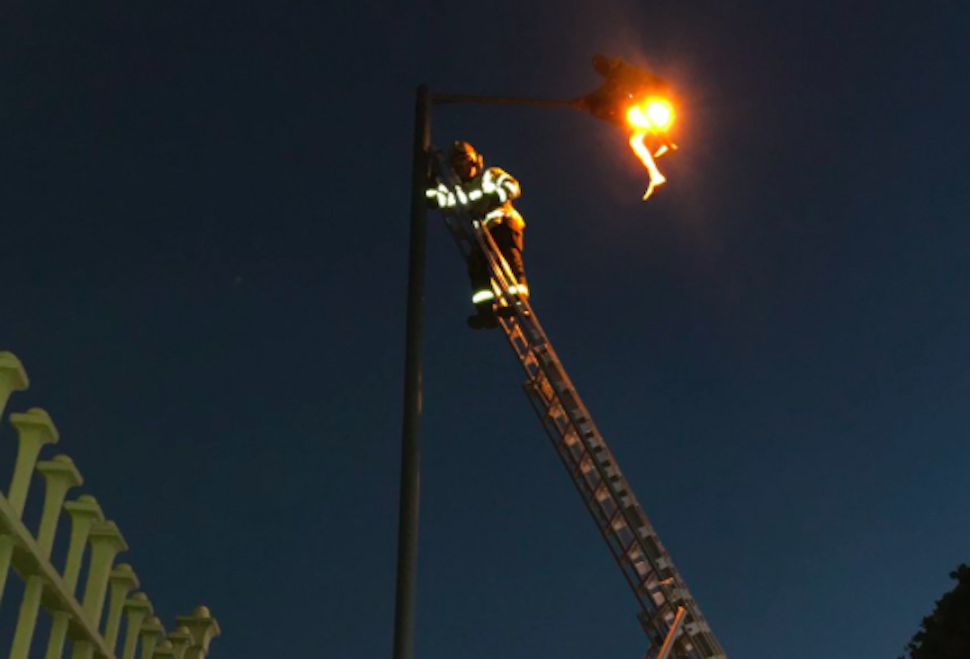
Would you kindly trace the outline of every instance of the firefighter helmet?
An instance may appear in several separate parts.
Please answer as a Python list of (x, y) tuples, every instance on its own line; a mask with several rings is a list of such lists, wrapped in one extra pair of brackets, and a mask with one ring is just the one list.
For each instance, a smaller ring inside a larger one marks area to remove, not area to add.
[(470, 165), (474, 167), (475, 171), (470, 173), (469, 178), (474, 176), (483, 169), (483, 156), (477, 152), (472, 145), (464, 141), (455, 141), (452, 145), (449, 156), (450, 163), (455, 171), (461, 173), (461, 170), (470, 171), (466, 168)]

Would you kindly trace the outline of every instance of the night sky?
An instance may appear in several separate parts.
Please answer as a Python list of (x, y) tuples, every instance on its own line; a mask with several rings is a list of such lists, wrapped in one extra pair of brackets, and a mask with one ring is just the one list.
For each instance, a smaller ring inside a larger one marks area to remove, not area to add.
[[(589, 62), (595, 53), (623, 57), (664, 77), (678, 96), (677, 153), (659, 161), (670, 181), (646, 205), (639, 200), (647, 180), (620, 130), (571, 110), (458, 106), (435, 109), (432, 142), (467, 139), (521, 182), (532, 305), (727, 654), (735, 659), (895, 658), (950, 583), (947, 574), (970, 553), (970, 75), (970, 9), (963, 1), (615, 2), (255, 2), (13, 1), (0, 7), (0, 345), (20, 356), (32, 379), (31, 390), (13, 397), (9, 409), (47, 408), (87, 484), (133, 547), (127, 554), (164, 623), (204, 602), (224, 627), (212, 657), (390, 657), (393, 626), (409, 199), (414, 89), (572, 99), (600, 84)], [(521, 372), (500, 333), (471, 332), (465, 269), (438, 216), (431, 215), (429, 233), (417, 658), (426, 659), (640, 658), (646, 648), (633, 599), (521, 392)], [(14, 435), (5, 421), (0, 438), (0, 482), (9, 478)], [(9, 596), (0, 611), (0, 630), (9, 630), (17, 608)]]

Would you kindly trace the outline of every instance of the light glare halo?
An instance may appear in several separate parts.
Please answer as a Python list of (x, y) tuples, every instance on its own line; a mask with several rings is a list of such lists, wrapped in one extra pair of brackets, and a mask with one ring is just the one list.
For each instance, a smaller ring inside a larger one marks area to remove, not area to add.
[(674, 114), (672, 105), (664, 99), (650, 99), (644, 103), (631, 106), (627, 111), (626, 117), (629, 124), (635, 128), (647, 130), (667, 130), (673, 122)]
[(647, 102), (645, 113), (654, 127), (661, 129), (665, 129), (672, 123), (673, 115), (673, 110), (671, 106), (668, 102), (661, 100), (655, 99)]

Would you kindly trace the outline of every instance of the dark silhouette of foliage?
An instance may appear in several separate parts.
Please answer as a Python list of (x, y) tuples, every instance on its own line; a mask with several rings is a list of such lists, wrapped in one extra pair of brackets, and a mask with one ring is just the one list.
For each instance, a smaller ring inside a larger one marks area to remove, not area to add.
[(932, 615), (923, 619), (921, 629), (907, 646), (907, 654), (902, 659), (970, 659), (970, 565), (962, 564), (949, 576), (957, 581), (957, 586), (938, 601)]

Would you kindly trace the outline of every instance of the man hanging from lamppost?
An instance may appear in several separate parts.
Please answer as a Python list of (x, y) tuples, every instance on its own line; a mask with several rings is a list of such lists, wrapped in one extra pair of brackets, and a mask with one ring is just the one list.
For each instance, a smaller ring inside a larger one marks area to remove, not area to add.
[[(427, 190), (428, 203), (431, 208), (448, 209), (461, 204), (472, 219), (480, 222), (488, 231), (508, 265), (517, 282), (508, 292), (526, 298), (529, 292), (526, 282), (522, 257), (524, 220), (512, 205), (512, 201), (520, 196), (521, 190), (517, 181), (505, 171), (497, 167), (484, 168), (483, 157), (467, 142), (455, 141), (448, 155), (449, 165), (459, 180), (459, 185), (451, 189), (441, 184)], [(477, 312), (466, 320), (471, 329), (492, 329), (498, 327), (498, 318), (488, 261), (480, 246), (474, 244), (468, 258), (468, 272), (472, 289), (472, 300)]]

